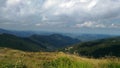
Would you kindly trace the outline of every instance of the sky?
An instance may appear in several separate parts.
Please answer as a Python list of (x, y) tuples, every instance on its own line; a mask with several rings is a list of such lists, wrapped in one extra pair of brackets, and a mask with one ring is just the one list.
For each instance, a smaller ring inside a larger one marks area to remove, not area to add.
[(108, 34), (116, 34), (120, 35), (120, 0), (0, 0), (0, 28), (16, 30), (33, 30), (37, 31), (41, 30), (46, 31), (59, 32), (84, 33), (89, 33)]

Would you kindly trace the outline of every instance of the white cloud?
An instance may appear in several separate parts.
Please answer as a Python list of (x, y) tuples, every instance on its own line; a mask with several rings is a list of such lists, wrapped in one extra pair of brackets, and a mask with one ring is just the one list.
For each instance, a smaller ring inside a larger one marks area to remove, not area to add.
[(88, 8), (88, 10), (90, 10), (95, 7), (98, 1), (99, 0), (93, 0), (89, 3)]
[[(0, 7), (0, 19), (9, 20), (10, 20), (11, 24), (12, 22), (16, 23), (24, 22), (29, 24), (30, 23), (31, 23), (37, 26), (47, 26), (50, 25), (56, 27), (64, 25), (66, 26), (66, 28), (70, 26), (74, 26), (74, 24), (76, 24), (75, 27), (81, 27), (98, 28), (113, 28), (117, 27), (118, 29), (119, 25), (118, 24), (114, 24), (114, 22), (116, 18), (120, 19), (120, 0), (6, 0), (6, 3), (5, 1), (3, 6), (2, 4)], [(119, 19), (117, 23), (119, 23), (120, 20)], [(110, 24), (112, 23), (113, 25)], [(44, 27), (46, 28), (48, 27)], [(14, 21), (15, 19), (15, 22)]]
[(41, 11), (42, 8), (41, 7), (42, 3), (41, 5), (39, 0), (33, 0), (35, 1), (31, 0), (23, 0), (25, 1), (19, 0), (6, 0), (4, 7), (3, 5), (1, 11), (3, 15), (4, 13), (3, 17), (6, 16), (9, 18), (13, 18), (13, 19), (27, 16), (31, 15), (35, 16), (33, 15), (38, 15), (38, 12), (39, 14), (42, 10)]
[(39, 22), (38, 24), (34, 24), (37, 26), (41, 26), (41, 24)]
[(19, 4), (21, 1), (22, 0), (7, 0), (6, 4), (8, 5), (6, 6), (11, 6)]
[(43, 4), (43, 8), (48, 9), (52, 7), (57, 5), (58, 4), (60, 3), (56, 0), (51, 1), (53, 0), (45, 0), (47, 1)]
[[(65, 15), (74, 16), (76, 13), (76, 17), (81, 18), (92, 19), (96, 20), (97, 19), (110, 18), (114, 16), (112, 14), (117, 15), (119, 14), (118, 10), (120, 9), (119, 3), (120, 5), (120, 0), (114, 2), (111, 0), (105, 0), (107, 1), (101, 0), (44, 0), (46, 1), (40, 0), (44, 3), (38, 3), (41, 1), (37, 0), (23, 0), (25, 1), (19, 0), (7, 0), (6, 3), (6, 7), (5, 5), (4, 10), (7, 10), (3, 12), (8, 15), (10, 15), (12, 16), (13, 15), (23, 16), (35, 14), (39, 13), (40, 14), (45, 14), (44, 16), (49, 14), (50, 15), (52, 16), (57, 15)], [(112, 6), (112, 7), (109, 6), (113, 5)], [(110, 12), (111, 14), (109, 14)]]
[(84, 3), (85, 2), (89, 2), (91, 0), (80, 0), (80, 2)]
[(47, 21), (48, 20), (47, 16), (42, 16), (42, 21)]
[(61, 8), (71, 8), (75, 5), (75, 1), (74, 1), (70, 0), (72, 1), (62, 3), (58, 6)]
[(77, 24), (73, 27), (81, 28), (82, 27), (95, 28), (105, 28), (106, 26), (106, 25), (99, 23), (88, 21), (89, 22), (85, 22), (81, 24)]
[(112, 23), (109, 27), (110, 28), (120, 28), (120, 24), (116, 24)]
[(78, 28), (83, 28), (81, 27), (88, 28), (114, 28), (119, 29), (120, 28), (120, 24), (115, 24), (113, 23), (109, 24), (111, 23), (107, 24), (106, 23), (102, 24), (104, 23), (100, 23), (89, 21), (88, 22), (80, 23), (74, 25), (73, 27)]

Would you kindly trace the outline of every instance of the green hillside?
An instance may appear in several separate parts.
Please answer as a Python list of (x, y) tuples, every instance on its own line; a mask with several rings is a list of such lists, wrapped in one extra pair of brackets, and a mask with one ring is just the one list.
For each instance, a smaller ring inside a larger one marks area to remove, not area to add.
[(45, 50), (45, 47), (41, 46), (43, 45), (38, 45), (36, 44), (23, 39), (23, 38), (18, 37), (13, 35), (7, 34), (0, 34), (0, 47), (6, 47), (20, 50), (27, 51), (38, 51)]
[(80, 42), (80, 40), (71, 38), (72, 37), (65, 36), (58, 34), (53, 34), (51, 35), (33, 35), (28, 38), (30, 40), (36, 43), (41, 44), (45, 46), (49, 49), (52, 50), (65, 47), (69, 45), (75, 44), (79, 42)]
[(64, 36), (59, 34), (45, 35), (33, 35), (29, 37), (24, 37), (26, 38), (15, 36), (16, 35), (6, 34), (0, 34), (0, 47), (7, 47), (11, 48), (16, 49), (27, 51), (53, 51), (57, 49), (65, 47), (69, 45), (76, 44), (74, 43), (81, 42), (79, 40), (71, 38), (67, 36)]
[(86, 58), (73, 55), (62, 53), (64, 52), (27, 52), (16, 50), (11, 49), (7, 48), (0, 48), (0, 68), (120, 68), (120, 59), (118, 58), (106, 58), (100, 59)]
[(113, 56), (120, 57), (120, 37), (116, 37), (114, 38), (104, 39), (93, 41), (85, 42), (74, 45), (71, 47), (70, 47), (63, 49), (63, 51), (71, 53), (76, 53), (83, 56), (94, 57), (98, 57)]

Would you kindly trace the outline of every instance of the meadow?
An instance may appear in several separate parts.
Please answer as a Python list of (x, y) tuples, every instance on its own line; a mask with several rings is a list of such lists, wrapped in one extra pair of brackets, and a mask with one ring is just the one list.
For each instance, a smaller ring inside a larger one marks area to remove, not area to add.
[(16, 50), (11, 49), (7, 48), (0, 48), (0, 68), (120, 68), (120, 58), (113, 57), (111, 58), (112, 57), (102, 58), (97, 58), (99, 59), (91, 58), (81, 57), (76, 55), (68, 54), (66, 54), (62, 52), (27, 52)]

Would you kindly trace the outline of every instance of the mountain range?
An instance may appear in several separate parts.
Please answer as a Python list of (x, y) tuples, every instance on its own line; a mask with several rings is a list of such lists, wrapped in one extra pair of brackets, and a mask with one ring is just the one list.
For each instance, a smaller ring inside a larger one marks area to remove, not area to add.
[(12, 30), (0, 29), (0, 33), (5, 33), (14, 35), (20, 37), (28, 37), (36, 34), (39, 35), (47, 35), (56, 34), (60, 34), (64, 36), (69, 36), (69, 37), (81, 40), (83, 42), (94, 40), (102, 39), (107, 38), (113, 37), (117, 35), (113, 35), (99, 34), (90, 34), (76, 33), (62, 33), (58, 32), (60, 33), (55, 32), (41, 31), (20, 31)]
[(3, 33), (10, 34), (20, 37), (28, 37), (35, 34), (44, 35), (49, 35), (55, 33), (53, 32), (40, 31), (23, 31), (11, 30), (1, 29), (0, 27), (0, 34)]
[(44, 35), (33, 35), (29, 37), (24, 38), (15, 36), (15, 35), (8, 34), (2, 33), (4, 34), (0, 34), (0, 47), (7, 47), (21, 50), (28, 51), (52, 51), (56, 49), (66, 47), (66, 46), (74, 44), (80, 42), (80, 40), (74, 39), (67, 36), (63, 36), (58, 34), (46, 35), (48, 36)]
[(108, 38), (117, 36), (119, 35), (115, 35), (103, 34), (89, 34), (81, 33), (82, 34), (75, 33), (65, 33), (67, 34), (62, 34), (73, 38), (75, 38), (81, 40), (83, 42), (91, 41), (95, 40)]
[[(77, 54), (83, 56), (92, 57), (99, 58), (97, 57), (113, 56), (120, 57), (120, 36), (103, 35), (99, 34), (95, 35), (94, 34), (76, 35), (61, 34), (45, 32), (46, 33), (42, 32), (44, 33), (29, 32), (29, 31), (24, 33), (24, 31), (12, 31), (8, 30), (0, 29), (0, 47), (4, 47), (16, 49), (26, 51), (31, 51), (33, 52), (38, 51), (36, 52), (43, 51), (60, 51), (58, 50), (63, 51), (68, 53)], [(81, 41), (81, 40), (77, 38), (85, 39)]]

